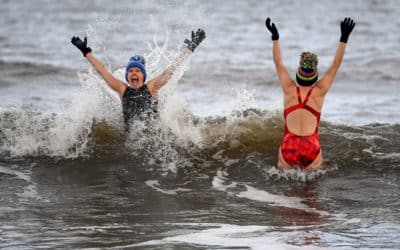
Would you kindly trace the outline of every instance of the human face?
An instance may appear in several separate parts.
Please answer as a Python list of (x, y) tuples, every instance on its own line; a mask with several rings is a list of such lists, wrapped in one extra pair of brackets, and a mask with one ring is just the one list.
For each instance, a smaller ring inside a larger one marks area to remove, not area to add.
[(137, 89), (141, 88), (144, 84), (144, 76), (140, 68), (136, 67), (133, 67), (128, 70), (127, 75), (128, 83), (133, 89)]

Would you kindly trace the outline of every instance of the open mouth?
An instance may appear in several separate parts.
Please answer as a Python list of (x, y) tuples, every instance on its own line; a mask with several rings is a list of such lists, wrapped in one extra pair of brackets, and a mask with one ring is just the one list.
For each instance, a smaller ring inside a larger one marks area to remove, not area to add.
[(139, 78), (137, 77), (132, 77), (131, 79), (131, 83), (138, 83), (139, 82)]

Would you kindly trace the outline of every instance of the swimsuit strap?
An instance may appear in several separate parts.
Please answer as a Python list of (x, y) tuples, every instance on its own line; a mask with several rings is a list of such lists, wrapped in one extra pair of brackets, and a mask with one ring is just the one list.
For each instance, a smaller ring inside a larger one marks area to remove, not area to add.
[(308, 105), (304, 105), (303, 108), (307, 110), (311, 113), (317, 118), (317, 121), (319, 124), (320, 118), (321, 113), (315, 110), (315, 109)]
[(284, 116), (286, 120), (287, 115), (293, 111), (299, 109), (303, 108), (307, 110), (313, 114), (317, 119), (318, 123), (319, 123), (321, 113), (310, 106), (308, 105), (307, 104), (308, 101), (314, 88), (315, 87), (311, 87), (306, 96), (303, 103), (303, 101), (302, 101), (300, 89), (297, 85), (296, 88), (297, 96), (298, 100), (298, 104), (296, 104), (285, 109), (284, 112)]
[(301, 104), (302, 102), (300, 90), (300, 88), (296, 86), (297, 97), (298, 99), (298, 103)]
[(298, 100), (298, 104), (296, 104), (285, 109), (284, 108), (285, 128), (285, 134), (290, 132), (287, 126), (286, 122), (286, 118), (288, 114), (297, 109), (301, 109), (302, 108), (307, 110), (313, 114), (316, 117), (317, 121), (317, 125), (314, 133), (315, 135), (318, 131), (318, 127), (320, 120), (320, 115), (322, 114), (307, 104), (308, 101), (314, 88), (315, 87), (311, 87), (306, 96), (303, 103), (303, 101), (302, 101), (300, 89), (297, 85), (296, 87), (297, 96)]
[(299, 104), (307, 105), (305, 104), (307, 103), (312, 92), (314, 88), (312, 86), (310, 89), (307, 94), (305, 100), (304, 98), (304, 102), (302, 101), (300, 89), (297, 85), (296, 88), (296, 89), (298, 101)]
[(321, 113), (316, 110), (310, 106), (308, 105), (307, 104), (308, 101), (314, 88), (315, 87), (311, 87), (307, 94), (305, 99), (303, 103), (301, 104), (303, 104), (303, 108), (307, 110), (313, 114), (317, 119), (318, 124), (319, 122)]
[[(305, 105), (306, 105), (312, 92), (314, 88), (315, 87), (311, 87), (307, 94), (305, 99), (303, 103)], [(296, 88), (299, 90), (299, 87)]]
[(293, 111), (301, 108), (305, 106), (301, 103), (297, 103), (299, 104), (296, 104), (285, 109), (284, 112), (284, 116), (286, 120), (287, 115), (288, 115)]

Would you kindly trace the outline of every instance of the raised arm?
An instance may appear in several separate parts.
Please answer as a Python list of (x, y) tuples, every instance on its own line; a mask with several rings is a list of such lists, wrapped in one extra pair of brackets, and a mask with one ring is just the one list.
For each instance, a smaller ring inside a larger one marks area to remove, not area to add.
[(319, 88), (322, 94), (326, 94), (332, 85), (337, 72), (343, 60), (344, 55), (348, 39), (349, 36), (355, 26), (355, 22), (350, 18), (345, 18), (341, 23), (341, 34), (340, 41), (338, 46), (332, 63), (325, 74), (321, 79), (315, 87)]
[(91, 48), (87, 46), (87, 38), (85, 37), (83, 41), (78, 37), (72, 37), (71, 42), (72, 43), (79, 49), (90, 63), (96, 70), (110, 87), (119, 94), (121, 98), (126, 88), (126, 84), (125, 84), (121, 81), (113, 76), (105, 67), (101, 61), (92, 53), (92, 49)]
[(168, 66), (166, 70), (158, 76), (153, 79), (149, 80), (147, 85), (150, 91), (153, 96), (157, 96), (157, 93), (160, 88), (167, 83), (172, 76), (176, 69), (180, 67), (182, 64), (204, 39), (205, 39), (206, 35), (205, 31), (199, 28), (196, 32), (192, 31), (191, 40), (185, 39), (184, 43), (187, 45), (179, 54), (175, 60)]
[(164, 85), (165, 85), (172, 76), (175, 71), (189, 56), (192, 52), (188, 49), (184, 48), (174, 60), (161, 74), (154, 78), (150, 80), (149, 80), (147, 85), (152, 95), (153, 96), (157, 96), (158, 90)]
[(271, 24), (271, 21), (269, 17), (266, 20), (266, 25), (267, 29), (271, 32), (272, 35), (271, 38), (273, 42), (273, 58), (275, 66), (279, 79), (282, 89), (286, 92), (289, 88), (293, 86), (292, 81), (288, 72), (284, 64), (282, 59), (280, 46), (279, 39), (279, 34), (277, 29), (274, 23)]

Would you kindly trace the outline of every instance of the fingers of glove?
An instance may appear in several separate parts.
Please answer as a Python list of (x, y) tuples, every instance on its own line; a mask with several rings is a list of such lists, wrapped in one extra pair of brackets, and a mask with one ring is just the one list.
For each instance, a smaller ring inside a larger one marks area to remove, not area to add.
[(351, 19), (350, 20), (350, 25), (349, 25), (351, 29), (351, 30), (355, 27), (356, 23)]
[(341, 23), (342, 30), (343, 29), (351, 31), (355, 26), (355, 24), (354, 19), (353, 21), (350, 17), (346, 17)]
[(272, 27), (271, 26), (270, 21), (271, 21), (269, 17), (268, 17), (265, 22), (266, 24), (266, 26), (270, 31)]
[(204, 30), (200, 29), (199, 30), (199, 36), (203, 38), (205, 38), (206, 34)]
[(277, 29), (274, 23), (272, 23), (272, 27), (271, 28), (274, 33), (277, 33)]
[(81, 37), (75, 36), (77, 37), (73, 37), (73, 43), (76, 44), (81, 44), (83, 41), (79, 38)]
[(200, 42), (205, 39), (206, 35), (205, 31), (200, 29), (199, 28), (199, 33), (198, 34), (199, 40)]
[(195, 33), (195, 37), (194, 40), (199, 40), (200, 36), (200, 32), (198, 29)]

